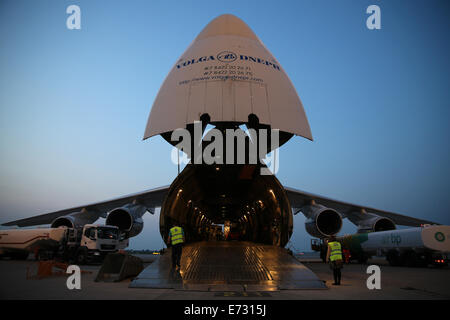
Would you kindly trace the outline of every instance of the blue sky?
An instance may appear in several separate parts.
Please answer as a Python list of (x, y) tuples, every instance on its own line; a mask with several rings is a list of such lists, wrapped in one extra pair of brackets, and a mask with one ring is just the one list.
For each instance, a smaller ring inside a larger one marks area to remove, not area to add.
[[(244, 20), (260, 38), (288, 73), (304, 105), (312, 129), (314, 143), (297, 136), (280, 149), (280, 170), (277, 176), (284, 185), (346, 201), (450, 224), (450, 154), (449, 150), (450, 80), (450, 5), (448, 1), (377, 1), (113, 1), (65, 1), (61, 0), (43, 1), (0, 0), (0, 222), (93, 202), (172, 183), (178, 168), (170, 162), (170, 147), (160, 136), (142, 141), (149, 111), (160, 86), (173, 64), (207, 23), (220, 14), (231, 13)], [(131, 240), (131, 248), (161, 248), (157, 214), (143, 217), (146, 225), (142, 234)], [(291, 245), (298, 250), (308, 250), (310, 237), (304, 230), (304, 217), (297, 215)], [(373, 3), (381, 7), (381, 30), (368, 30), (366, 8)], [(66, 9), (71, 3), (81, 7), (81, 30), (68, 30)], [(348, 234), (356, 229), (347, 222), (342, 230)]]

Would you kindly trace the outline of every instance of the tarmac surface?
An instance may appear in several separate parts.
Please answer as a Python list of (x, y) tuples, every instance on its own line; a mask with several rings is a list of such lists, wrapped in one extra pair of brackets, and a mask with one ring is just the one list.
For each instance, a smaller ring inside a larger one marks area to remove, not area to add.
[[(311, 258), (301, 263), (315, 273), (317, 277), (325, 283), (328, 289), (316, 290), (307, 289), (299, 290), (253, 291), (249, 292), (235, 291), (199, 291), (172, 289), (129, 288), (131, 278), (118, 283), (94, 282), (96, 276), (100, 266), (82, 266), (81, 269), (90, 273), (81, 273), (81, 290), (69, 290), (66, 285), (67, 275), (54, 276), (38, 280), (27, 279), (27, 269), (29, 274), (36, 273), (37, 263), (31, 260), (24, 261), (0, 260), (0, 299), (79, 299), (84, 300), (107, 299), (126, 299), (175, 300), (214, 300), (218, 299), (243, 300), (286, 300), (323, 299), (365, 300), (382, 299), (387, 300), (408, 299), (446, 300), (450, 299), (450, 268), (421, 268), (391, 267), (383, 260), (369, 260), (368, 265), (353, 264), (345, 265), (342, 271), (343, 276), (341, 286), (332, 286), (332, 274), (327, 264), (321, 263)], [(381, 290), (368, 290), (366, 283), (369, 276), (366, 272), (369, 264), (379, 265), (381, 269)]]

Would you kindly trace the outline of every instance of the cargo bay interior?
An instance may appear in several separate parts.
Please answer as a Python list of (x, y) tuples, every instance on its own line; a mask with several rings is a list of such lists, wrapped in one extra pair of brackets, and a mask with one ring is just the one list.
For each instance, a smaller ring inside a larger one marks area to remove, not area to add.
[[(285, 192), (277, 178), (273, 175), (260, 175), (261, 165), (200, 165), (188, 164), (172, 184), (161, 210), (160, 219), (160, 231), (163, 238), (167, 242), (169, 228), (174, 225), (181, 225), (185, 228), (186, 242), (207, 241), (213, 239), (236, 240), (249, 241), (266, 244), (270, 244), (284, 247), (292, 234), (293, 228), (293, 220), (290, 206)], [(210, 232), (217, 232), (217, 226), (222, 226), (223, 237), (212, 236)]]

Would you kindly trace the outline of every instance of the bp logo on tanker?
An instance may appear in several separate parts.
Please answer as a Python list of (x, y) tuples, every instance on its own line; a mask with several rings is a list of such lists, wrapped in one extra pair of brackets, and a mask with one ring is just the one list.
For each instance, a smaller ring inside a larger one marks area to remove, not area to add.
[(445, 235), (441, 232), (436, 232), (435, 235), (435, 239), (440, 242), (443, 242), (445, 239)]

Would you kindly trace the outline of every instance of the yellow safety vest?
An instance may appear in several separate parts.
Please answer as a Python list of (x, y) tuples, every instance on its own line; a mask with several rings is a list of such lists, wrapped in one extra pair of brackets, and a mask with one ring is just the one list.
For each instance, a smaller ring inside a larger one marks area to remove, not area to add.
[(329, 246), (331, 251), (330, 254), (330, 261), (342, 260), (343, 259), (342, 256), (341, 244), (338, 242), (334, 241), (328, 243)]
[(180, 227), (172, 227), (169, 232), (169, 233), (171, 240), (172, 245), (177, 245), (175, 244), (183, 243), (183, 229)]

